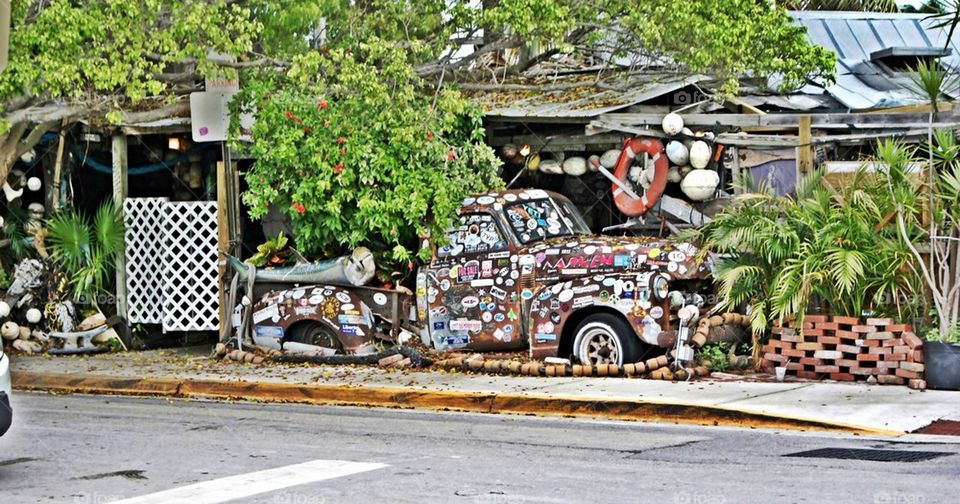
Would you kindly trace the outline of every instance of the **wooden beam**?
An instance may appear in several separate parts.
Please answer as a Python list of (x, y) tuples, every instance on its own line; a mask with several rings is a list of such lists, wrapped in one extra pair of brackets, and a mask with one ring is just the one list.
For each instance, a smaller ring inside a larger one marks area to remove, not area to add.
[[(128, 167), (128, 147), (127, 136), (123, 133), (118, 131), (112, 135), (112, 178), (113, 198), (116, 205), (122, 210), (128, 191), (127, 171)], [(125, 262), (125, 246), (123, 251), (119, 254), (115, 262), (116, 274), (116, 305), (117, 315), (127, 320), (127, 300)]]
[[(787, 129), (795, 129), (799, 127), (800, 117), (810, 116), (812, 129), (895, 129), (927, 127), (929, 118), (927, 113), (902, 113), (850, 114), (829, 113), (819, 114), (681, 114), (687, 127), (711, 127), (715, 125), (725, 128), (766, 127), (777, 126)], [(650, 126), (659, 128), (663, 118), (662, 114), (609, 113), (599, 116), (598, 120), (607, 121), (632, 126)], [(960, 114), (941, 114), (933, 127), (954, 127), (960, 124)]]
[(799, 173), (806, 173), (813, 170), (813, 150), (812, 143), (811, 118), (808, 114), (799, 118), (797, 157), (797, 169)]
[[(228, 176), (224, 161), (217, 161), (216, 166), (217, 180), (217, 205), (218, 235), (217, 249), (220, 254), (230, 253), (230, 232), (231, 224), (228, 214), (229, 189), (228, 184), (232, 182)], [(219, 313), (221, 328), (226, 327), (226, 322), (232, 311), (233, 307), (228, 305), (227, 259), (222, 255), (218, 256), (218, 275)], [(224, 342), (229, 339), (230, 335), (221, 333), (220, 341)]]

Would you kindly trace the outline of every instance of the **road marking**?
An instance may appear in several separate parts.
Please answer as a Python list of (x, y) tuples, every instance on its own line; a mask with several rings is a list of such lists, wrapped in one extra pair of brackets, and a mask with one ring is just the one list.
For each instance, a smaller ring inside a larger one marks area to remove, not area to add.
[(354, 462), (335, 460), (315, 460), (309, 462), (222, 478), (113, 502), (112, 504), (215, 504), (300, 485), (336, 478), (387, 467), (387, 464)]

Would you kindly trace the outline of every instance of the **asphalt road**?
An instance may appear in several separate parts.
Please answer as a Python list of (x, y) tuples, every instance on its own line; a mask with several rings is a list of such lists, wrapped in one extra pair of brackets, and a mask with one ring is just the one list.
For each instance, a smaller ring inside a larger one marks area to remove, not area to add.
[[(574, 502), (640, 502), (688, 504), (811, 502), (902, 504), (956, 502), (960, 478), (960, 444), (902, 442), (857, 436), (605, 421), (272, 404), (193, 402), (94, 396), (58, 396), (19, 393), (15, 395), (15, 424), (0, 442), (0, 500), (3, 504), (44, 502), (101, 503), (143, 497), (129, 502), (216, 502), (220, 501), (301, 504), (344, 502), (454, 502), (477, 503)], [(921, 462), (886, 462), (790, 457), (783, 455), (826, 447), (946, 452), (945, 456)]]

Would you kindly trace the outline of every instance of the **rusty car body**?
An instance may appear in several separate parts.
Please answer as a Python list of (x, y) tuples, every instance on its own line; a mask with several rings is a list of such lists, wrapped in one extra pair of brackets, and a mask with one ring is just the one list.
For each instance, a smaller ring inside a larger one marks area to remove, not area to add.
[(641, 357), (645, 349), (656, 345), (660, 332), (677, 328), (679, 308), (704, 299), (696, 294), (708, 285), (708, 265), (697, 261), (697, 249), (689, 243), (649, 237), (592, 235), (574, 206), (565, 197), (542, 190), (508, 190), (475, 195), (463, 201), (457, 222), (440, 247), (431, 241), (432, 260), (417, 273), (416, 292), (339, 285), (297, 286), (267, 293), (253, 308), (253, 324), (255, 336), (311, 344), (351, 353), (369, 351), (377, 338), (395, 341), (404, 327), (418, 334), (424, 343), (437, 349), (504, 350), (527, 349), (531, 357), (570, 356), (582, 362), (622, 364)]

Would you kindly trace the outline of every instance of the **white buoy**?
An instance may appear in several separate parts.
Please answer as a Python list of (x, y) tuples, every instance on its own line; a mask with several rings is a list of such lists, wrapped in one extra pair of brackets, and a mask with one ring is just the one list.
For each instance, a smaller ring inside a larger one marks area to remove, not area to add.
[(563, 170), (561, 164), (558, 160), (552, 159), (545, 159), (540, 162), (539, 166), (539, 170), (544, 173), (549, 174), (557, 175), (563, 173)]
[(662, 121), (662, 127), (665, 133), (670, 136), (674, 136), (680, 133), (684, 126), (682, 117), (679, 114), (671, 112), (664, 117)]
[(667, 176), (668, 182), (677, 183), (681, 181), (683, 177), (680, 172), (680, 168), (676, 166), (671, 166), (668, 171), (668, 175)]
[(604, 152), (600, 158), (600, 163), (605, 169), (611, 170), (615, 168), (616, 164), (621, 152), (619, 149), (612, 149)]
[(592, 155), (587, 158), (587, 163), (589, 171), (594, 172), (598, 171), (598, 167), (602, 165), (601, 164), (600, 157), (596, 155)]
[(26, 311), (26, 318), (29, 323), (34, 324), (39, 323), (42, 317), (42, 312), (38, 309), (32, 308)]
[(0, 327), (0, 335), (4, 339), (9, 340), (13, 340), (18, 338), (20, 334), (20, 330), (19, 326), (16, 322), (8, 321), (3, 323)]
[(681, 189), (688, 198), (694, 201), (704, 201), (713, 197), (719, 184), (719, 176), (714, 170), (695, 169), (685, 176), (681, 182)]
[(563, 161), (562, 166), (563, 173), (573, 176), (581, 176), (587, 172), (587, 162), (585, 158), (577, 156), (571, 157)]
[(4, 318), (8, 316), (10, 313), (11, 309), (9, 305), (4, 301), (0, 301), (0, 318)]
[(676, 141), (670, 141), (666, 146), (665, 150), (668, 158), (674, 165), (681, 166), (688, 164), (689, 160), (689, 153), (686, 146), (682, 142)]
[(707, 143), (703, 141), (695, 141), (690, 149), (689, 156), (690, 164), (696, 169), (704, 169), (709, 163), (712, 152)]
[(27, 186), (30, 191), (39, 191), (42, 186), (41, 180), (37, 177), (30, 177), (27, 181)]

